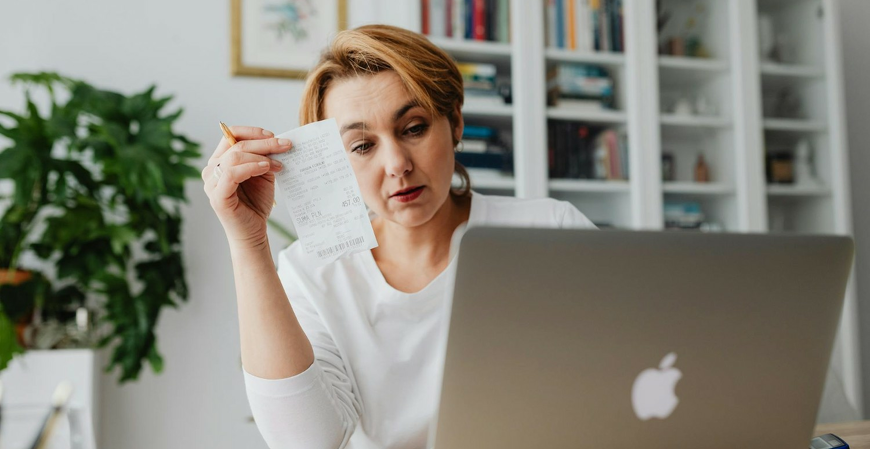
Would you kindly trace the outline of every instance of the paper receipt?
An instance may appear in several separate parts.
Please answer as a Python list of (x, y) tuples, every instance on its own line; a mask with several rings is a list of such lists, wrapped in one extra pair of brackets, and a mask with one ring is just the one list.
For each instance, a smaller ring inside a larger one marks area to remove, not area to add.
[(328, 119), (300, 127), (276, 136), (292, 140), (292, 148), (286, 153), (269, 155), (283, 164), (282, 170), (276, 174), (277, 184), (276, 193), (286, 198), (290, 214), (304, 252), (324, 264), (333, 261), (346, 254), (370, 249), (378, 246), (357, 181), (339, 134), (336, 119)]

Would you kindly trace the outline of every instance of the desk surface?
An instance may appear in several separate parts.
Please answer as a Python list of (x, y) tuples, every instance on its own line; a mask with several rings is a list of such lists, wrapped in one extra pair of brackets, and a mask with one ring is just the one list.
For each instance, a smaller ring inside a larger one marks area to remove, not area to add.
[(818, 425), (815, 430), (815, 436), (832, 433), (842, 438), (849, 444), (851, 449), (870, 449), (870, 421), (859, 421), (855, 422), (831, 424)]

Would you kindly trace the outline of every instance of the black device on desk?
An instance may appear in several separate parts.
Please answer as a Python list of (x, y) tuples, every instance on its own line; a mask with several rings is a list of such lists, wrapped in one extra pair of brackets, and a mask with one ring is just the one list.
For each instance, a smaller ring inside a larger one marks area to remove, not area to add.
[(811, 440), (810, 449), (849, 449), (848, 444), (840, 438), (833, 434), (827, 434), (820, 436), (816, 437)]

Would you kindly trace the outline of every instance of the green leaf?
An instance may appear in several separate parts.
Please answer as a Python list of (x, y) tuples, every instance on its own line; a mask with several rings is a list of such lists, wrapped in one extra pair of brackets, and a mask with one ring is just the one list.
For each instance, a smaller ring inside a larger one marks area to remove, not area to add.
[(17, 338), (14, 326), (8, 317), (0, 309), (0, 371), (6, 368), (15, 355), (19, 354), (23, 354), (24, 350), (17, 342)]

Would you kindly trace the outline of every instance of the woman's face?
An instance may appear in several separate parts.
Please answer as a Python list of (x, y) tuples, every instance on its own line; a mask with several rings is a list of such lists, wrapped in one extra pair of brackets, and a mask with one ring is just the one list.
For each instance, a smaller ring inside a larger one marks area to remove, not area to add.
[(461, 137), (461, 125), (453, 130), (446, 116), (433, 117), (415, 103), (394, 71), (385, 71), (374, 75), (357, 77), (332, 82), (327, 90), (324, 101), (324, 113), (327, 118), (335, 118), (366, 204), (380, 217), (407, 227), (419, 226), (430, 220), (445, 203), (449, 195), (454, 168), (453, 137)]

